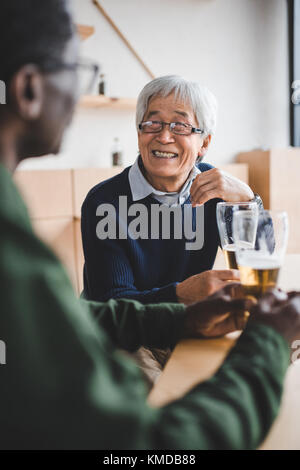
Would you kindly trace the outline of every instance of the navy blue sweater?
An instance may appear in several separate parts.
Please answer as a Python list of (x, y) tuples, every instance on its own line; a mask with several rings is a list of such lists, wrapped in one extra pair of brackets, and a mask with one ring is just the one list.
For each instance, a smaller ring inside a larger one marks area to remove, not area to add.
[[(202, 249), (190, 251), (186, 250), (186, 239), (162, 239), (161, 233), (159, 239), (139, 239), (135, 240), (129, 237), (125, 239), (112, 239), (100, 240), (96, 234), (97, 223), (104, 217), (95, 216), (98, 206), (109, 203), (115, 207), (117, 215), (117, 229), (121, 223), (119, 212), (119, 196), (127, 196), (128, 206), (134, 204), (128, 178), (129, 167), (120, 174), (95, 186), (88, 194), (82, 206), (82, 236), (85, 259), (84, 274), (84, 297), (91, 300), (100, 301), (106, 301), (112, 298), (128, 298), (137, 300), (145, 304), (163, 302), (177, 302), (176, 291), (176, 284), (195, 274), (212, 269), (215, 259), (219, 243), (219, 238), (216, 220), (216, 204), (220, 199), (209, 200), (204, 206), (204, 243)], [(152, 204), (161, 204), (156, 200), (149, 196), (138, 202), (144, 204), (150, 212)], [(213, 168), (210, 164), (199, 163), (199, 169), (203, 172)], [(195, 208), (193, 212), (193, 224), (195, 227), (196, 219)], [(128, 217), (128, 225), (133, 218)], [(184, 204), (190, 204), (189, 198)]]

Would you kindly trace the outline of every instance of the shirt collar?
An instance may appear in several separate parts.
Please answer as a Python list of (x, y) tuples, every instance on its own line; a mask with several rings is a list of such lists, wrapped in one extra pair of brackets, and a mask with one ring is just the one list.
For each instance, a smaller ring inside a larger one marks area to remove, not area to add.
[(160, 191), (156, 189), (147, 181), (142, 172), (139, 165), (140, 155), (130, 169), (128, 175), (130, 187), (132, 194), (133, 201), (135, 201), (143, 199), (150, 195), (161, 202), (170, 205), (174, 205), (183, 204), (188, 197), (190, 193), (190, 189), (192, 182), (195, 178), (201, 172), (195, 165), (191, 171), (188, 178), (185, 183), (183, 187), (179, 193), (171, 193)]

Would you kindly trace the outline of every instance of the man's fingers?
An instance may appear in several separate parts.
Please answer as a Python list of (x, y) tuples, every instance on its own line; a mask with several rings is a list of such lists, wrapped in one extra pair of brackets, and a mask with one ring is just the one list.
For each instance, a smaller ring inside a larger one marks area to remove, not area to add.
[(270, 289), (261, 297), (256, 305), (251, 309), (251, 314), (252, 312), (255, 316), (255, 313), (260, 312), (267, 313), (271, 312), (273, 308), (279, 304), (288, 300), (288, 295), (284, 292), (280, 290), (276, 289)]
[(225, 286), (216, 293), (220, 292), (218, 293), (228, 295), (232, 298), (243, 297), (245, 297), (244, 291), (242, 285), (238, 282), (227, 282)]
[(203, 336), (210, 337), (214, 337), (223, 336), (229, 333), (239, 330), (243, 330), (247, 323), (248, 318), (245, 312), (241, 312), (239, 313), (230, 315), (226, 317), (221, 321), (217, 323), (206, 329), (201, 330)]
[(220, 280), (225, 280), (223, 281), (230, 280), (240, 280), (240, 274), (238, 270), (234, 269), (228, 269), (226, 270), (216, 270), (214, 271)]
[(245, 328), (248, 321), (249, 314), (245, 311), (242, 311), (232, 314), (221, 323), (218, 325), (220, 329), (222, 326), (223, 333), (224, 335), (234, 331), (241, 330)]
[(285, 302), (277, 305), (276, 313), (277, 312), (289, 312), (290, 317), (292, 314), (295, 318), (300, 318), (300, 297), (299, 293), (295, 295), (290, 298)]
[(191, 187), (190, 192), (191, 197), (193, 197), (196, 191), (201, 187), (207, 184), (210, 184), (213, 180), (213, 175), (211, 174), (211, 170), (209, 170), (205, 172), (198, 175), (195, 179)]
[(291, 291), (287, 293), (289, 299), (290, 299), (298, 295), (300, 295), (300, 292), (298, 291)]
[(209, 183), (202, 185), (196, 189), (192, 195), (191, 193), (191, 199), (192, 203), (197, 203), (203, 199), (205, 199), (207, 194), (217, 190), (218, 189), (216, 185), (214, 183), (210, 183), (209, 181)]
[(192, 199), (192, 206), (196, 205), (197, 204), (204, 204), (211, 199), (222, 198), (221, 195), (220, 190), (216, 187), (214, 188), (206, 191), (200, 196), (202, 197), (197, 197)]
[(230, 312), (247, 311), (253, 307), (254, 303), (253, 299), (247, 298), (237, 298), (233, 299), (226, 295), (220, 297), (215, 299), (215, 301), (209, 300), (202, 302), (202, 308), (204, 312), (206, 311), (210, 316), (214, 314), (217, 316), (221, 315), (225, 313)]
[(227, 294), (232, 298), (245, 298), (245, 295), (243, 287), (240, 283), (232, 282), (228, 282), (226, 286), (223, 289), (225, 294)]
[(191, 188), (190, 193), (191, 198), (194, 198), (199, 191), (203, 191), (204, 189), (205, 188), (210, 187), (214, 187), (216, 186), (214, 182), (210, 180), (206, 180), (208, 181), (201, 181), (200, 183), (198, 182), (193, 184)]
[(247, 311), (243, 311), (235, 314), (233, 314), (233, 316), (235, 320), (236, 330), (242, 330), (246, 327), (248, 320), (249, 316), (249, 312)]
[(233, 299), (227, 303), (228, 308), (230, 308), (229, 312), (248, 311), (255, 305), (255, 300), (250, 298), (236, 298), (238, 299)]

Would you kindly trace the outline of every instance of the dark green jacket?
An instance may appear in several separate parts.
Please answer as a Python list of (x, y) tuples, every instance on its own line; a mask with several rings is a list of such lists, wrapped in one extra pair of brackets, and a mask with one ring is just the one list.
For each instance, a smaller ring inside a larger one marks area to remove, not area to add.
[(286, 342), (271, 328), (257, 325), (248, 327), (217, 374), (210, 380), (197, 386), (183, 398), (161, 409), (155, 410), (146, 404), (146, 389), (136, 365), (117, 351), (117, 346), (133, 351), (141, 345), (155, 347), (174, 346), (182, 330), (184, 307), (178, 304), (144, 305), (128, 300), (112, 301), (101, 304), (78, 300), (62, 266), (53, 254), (33, 233), (27, 211), (7, 171), (0, 164), (0, 339), (6, 343), (6, 365), (0, 365), (0, 449), (184, 449), (255, 448), (264, 438), (278, 411), (289, 354)]

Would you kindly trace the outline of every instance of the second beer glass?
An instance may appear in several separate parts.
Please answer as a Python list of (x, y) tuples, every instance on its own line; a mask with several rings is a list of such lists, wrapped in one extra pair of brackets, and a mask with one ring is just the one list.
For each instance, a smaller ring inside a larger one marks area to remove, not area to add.
[(219, 232), (220, 240), (223, 251), (228, 269), (238, 269), (235, 253), (235, 245), (233, 239), (233, 229), (232, 225), (233, 219), (233, 214), (235, 211), (246, 210), (252, 212), (257, 216), (258, 212), (258, 206), (256, 202), (244, 202), (237, 203), (221, 202), (217, 204), (217, 221)]
[(263, 210), (255, 217), (251, 211), (238, 211), (233, 214), (233, 234), (236, 250), (236, 258), (243, 288), (246, 295), (258, 297), (262, 294), (269, 288), (276, 286), (280, 269), (283, 263), (284, 257), (286, 250), (288, 238), (288, 217), (285, 212), (269, 211)]

